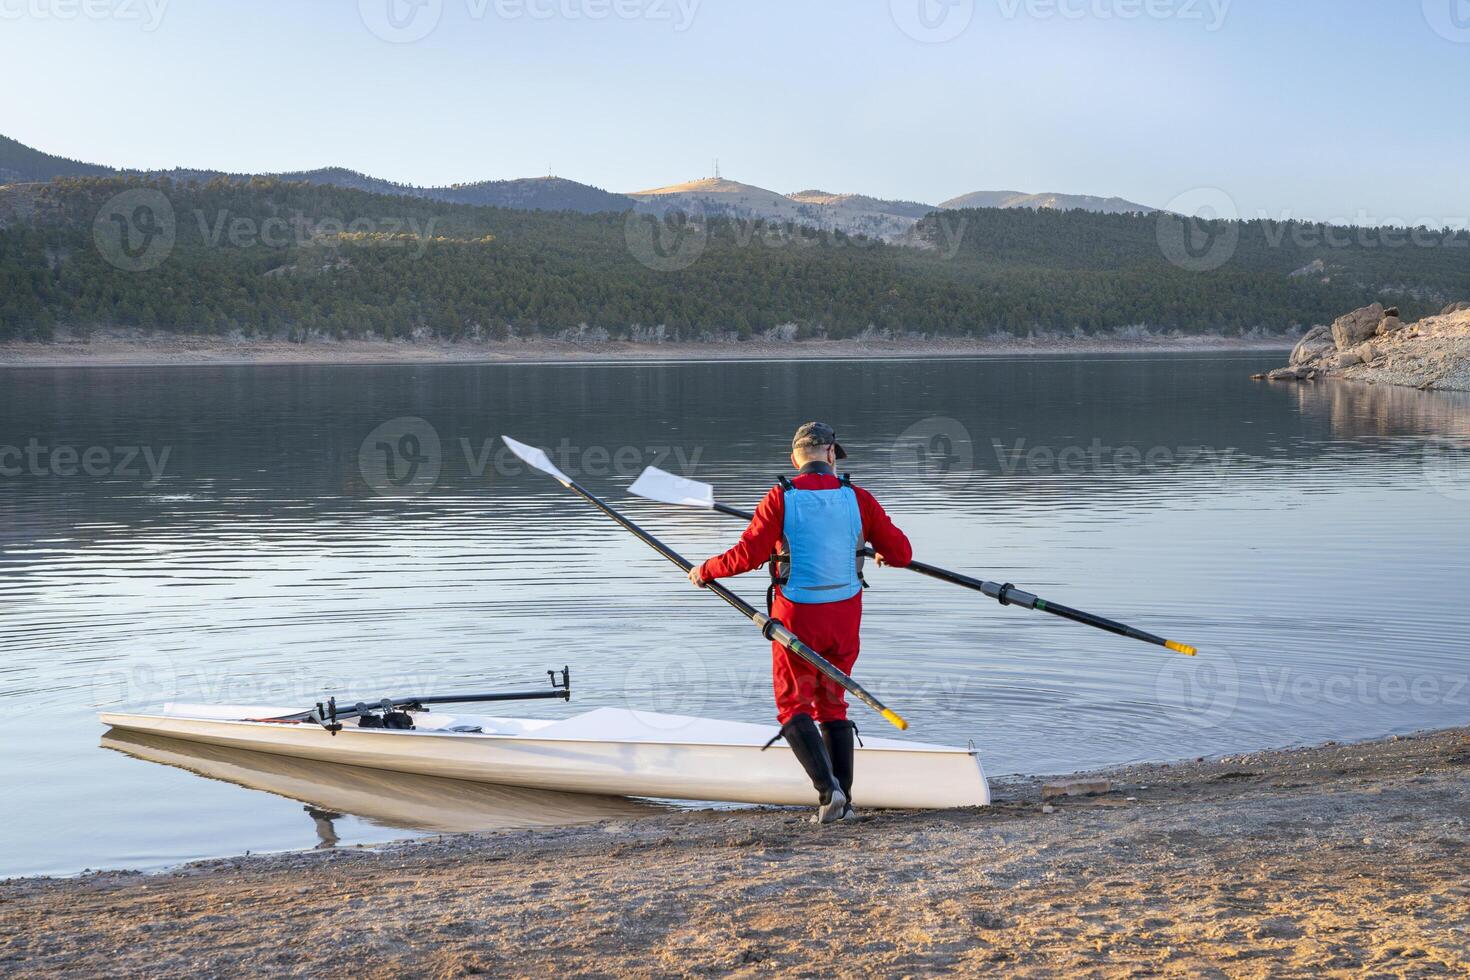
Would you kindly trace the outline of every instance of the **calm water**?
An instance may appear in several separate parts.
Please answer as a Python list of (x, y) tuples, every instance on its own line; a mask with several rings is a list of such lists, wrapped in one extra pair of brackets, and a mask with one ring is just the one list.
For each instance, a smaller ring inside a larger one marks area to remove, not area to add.
[[(114, 736), (104, 741), (97, 708), (170, 699), (274, 703), (540, 683), (546, 668), (573, 665), (574, 705), (535, 702), (517, 713), (550, 716), (601, 705), (626, 705), (761, 722), (770, 720), (766, 649), (751, 627), (549, 479), (521, 474), (490, 440), (502, 432), (555, 449), (563, 467), (694, 557), (733, 542), (738, 522), (626, 499), (621, 492), (646, 462), (714, 483), (723, 501), (750, 506), (781, 470), (793, 425), (814, 416), (837, 424), (856, 480), (877, 492), (927, 561), (1000, 580), (1200, 646), (1198, 661), (1014, 608), (900, 570), (871, 571), (860, 679), (909, 717), (917, 739), (978, 744), (991, 774), (1051, 771), (1397, 732), (1470, 720), (1466, 635), (1470, 627), (1470, 402), (1450, 396), (1366, 387), (1255, 385), (1246, 376), (1280, 360), (1270, 355), (900, 362), (574, 366), (311, 367), (0, 371), (0, 613), (1, 875), (163, 864), (198, 856), (382, 839), (418, 832), (592, 819), (637, 805), (397, 777)], [(860, 707), (854, 717), (875, 734), (884, 724)], [(752, 575), (738, 587), (756, 601), (764, 583)]]

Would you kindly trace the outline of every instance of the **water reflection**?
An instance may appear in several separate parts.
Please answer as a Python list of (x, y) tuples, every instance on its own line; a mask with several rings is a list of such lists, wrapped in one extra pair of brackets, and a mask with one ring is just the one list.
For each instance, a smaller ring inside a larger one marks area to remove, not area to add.
[(607, 819), (645, 816), (663, 809), (655, 804), (619, 798), (554, 792), (376, 770), (202, 744), (137, 732), (109, 731), (99, 745), (134, 758), (184, 769), (198, 775), (302, 802), (323, 847), (339, 841), (333, 823), (346, 813), (385, 827), (440, 833), (476, 832), (589, 823)]
[(1450, 392), (1426, 392), (1404, 387), (1345, 382), (1294, 384), (1290, 389), (1304, 417), (1327, 419), (1333, 439), (1350, 440), (1371, 437), (1470, 437), (1470, 393)]
[[(302, 811), (95, 751), (97, 708), (160, 701), (309, 705), (329, 694), (345, 699), (518, 685), (550, 666), (570, 662), (580, 679), (575, 712), (610, 705), (770, 724), (769, 655), (748, 624), (681, 581), (658, 556), (556, 486), (496, 458), (500, 432), (565, 453), (567, 471), (626, 505), (629, 514), (691, 557), (724, 549), (740, 527), (717, 515), (628, 500), (620, 492), (647, 463), (713, 483), (725, 503), (751, 507), (782, 469), (795, 423), (823, 417), (839, 428), (856, 482), (871, 488), (910, 535), (921, 559), (1200, 645), (1202, 672), (1181, 674), (1166, 653), (895, 570), (872, 570), (858, 679), (911, 720), (916, 739), (980, 746), (990, 772), (1039, 772), (1338, 738), (1462, 721), (1470, 570), (1470, 455), (1466, 397), (1346, 384), (1260, 385), (1248, 376), (1280, 358), (1266, 355), (842, 362), (838, 363), (0, 370), (0, 447), (37, 445), (36, 471), (0, 477), (0, 778), (10, 793), (11, 817), (0, 828), (0, 874), (300, 845)], [(58, 447), (112, 461), (97, 476), (80, 471)], [(147, 446), (164, 475), (124, 461)], [(733, 587), (759, 605), (764, 585), (749, 577)], [(303, 792), (296, 797), (329, 812), (358, 812)], [(345, 819), (332, 831), (392, 835)], [(19, 720), (44, 715), (44, 736)], [(544, 704), (527, 715), (566, 716)]]
[(314, 849), (329, 849), (335, 847), (340, 842), (340, 838), (336, 830), (335, 821), (342, 818), (343, 814), (334, 811), (322, 810), (309, 804), (302, 808), (312, 818), (318, 838), (318, 842)]

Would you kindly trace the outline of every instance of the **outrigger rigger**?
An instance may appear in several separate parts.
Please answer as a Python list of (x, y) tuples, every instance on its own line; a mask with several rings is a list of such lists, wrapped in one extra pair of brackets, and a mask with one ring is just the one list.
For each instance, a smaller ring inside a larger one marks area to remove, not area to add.
[(258, 720), (285, 723), (314, 722), (333, 735), (342, 730), (344, 721), (357, 718), (358, 727), (404, 729), (413, 729), (412, 712), (424, 711), (428, 705), (478, 703), (551, 699), (571, 700), (570, 667), (564, 666), (561, 671), (547, 670), (551, 685), (551, 690), (457, 694), (383, 698), (375, 702), (356, 702), (351, 708), (339, 708), (334, 696), (324, 702), (317, 702), (312, 709)]

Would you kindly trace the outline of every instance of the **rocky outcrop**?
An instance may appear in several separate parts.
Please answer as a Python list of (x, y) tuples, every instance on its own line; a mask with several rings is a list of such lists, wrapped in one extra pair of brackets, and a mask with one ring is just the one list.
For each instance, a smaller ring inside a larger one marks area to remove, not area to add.
[(1395, 308), (1386, 309), (1378, 302), (1340, 317), (1330, 326), (1317, 326), (1308, 331), (1293, 350), (1288, 365), (1254, 377), (1263, 381), (1312, 381), (1333, 378), (1415, 387), (1426, 390), (1449, 390), (1470, 391), (1470, 301), (1448, 305), (1441, 313), (1406, 325)]
[(1298, 269), (1288, 275), (1292, 278), (1299, 278), (1313, 276), (1323, 276), (1326, 272), (1326, 265), (1323, 259), (1319, 258), (1303, 267)]
[(1376, 303), (1338, 318), (1331, 326), (1331, 333), (1338, 350), (1344, 351), (1374, 335), (1377, 327), (1384, 317), (1386, 312), (1382, 304)]
[(1331, 328), (1325, 325), (1318, 325), (1310, 329), (1292, 351), (1289, 362), (1292, 367), (1313, 361), (1325, 353), (1337, 350)]

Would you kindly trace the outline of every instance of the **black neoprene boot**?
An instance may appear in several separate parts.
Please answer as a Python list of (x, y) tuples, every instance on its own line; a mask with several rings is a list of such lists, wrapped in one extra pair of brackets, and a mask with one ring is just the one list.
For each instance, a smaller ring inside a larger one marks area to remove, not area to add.
[(834, 775), (847, 798), (850, 808), (853, 797), (854, 757), (855, 749), (856, 725), (849, 720), (827, 721), (821, 724), (821, 730)]
[(827, 823), (840, 819), (846, 809), (847, 797), (834, 773), (824, 740), (815, 722), (809, 715), (799, 714), (790, 719), (781, 729), (782, 736), (808, 775), (819, 796), (818, 822)]

